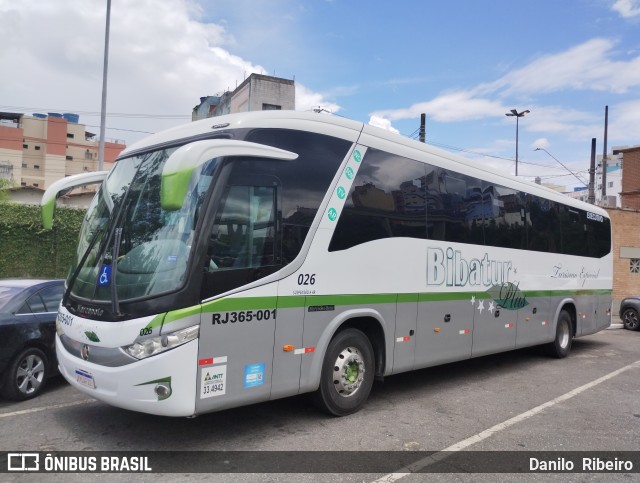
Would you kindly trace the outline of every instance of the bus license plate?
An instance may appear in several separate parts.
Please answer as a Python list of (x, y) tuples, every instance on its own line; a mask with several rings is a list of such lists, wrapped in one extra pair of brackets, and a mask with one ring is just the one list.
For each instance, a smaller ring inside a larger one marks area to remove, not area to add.
[(92, 389), (96, 389), (95, 381), (93, 377), (89, 372), (77, 369), (75, 370), (76, 377), (76, 381), (80, 384), (84, 386)]

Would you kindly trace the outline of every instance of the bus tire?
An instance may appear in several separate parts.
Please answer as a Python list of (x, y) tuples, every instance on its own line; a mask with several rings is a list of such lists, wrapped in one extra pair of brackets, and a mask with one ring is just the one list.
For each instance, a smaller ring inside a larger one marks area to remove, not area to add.
[(572, 322), (570, 314), (566, 311), (562, 310), (559, 315), (557, 323), (555, 338), (553, 342), (548, 345), (548, 350), (551, 356), (558, 358), (563, 358), (567, 356), (571, 349), (573, 337), (572, 330)]
[(359, 330), (350, 328), (336, 334), (328, 346), (322, 366), (320, 385), (313, 398), (315, 404), (318, 408), (335, 416), (344, 416), (358, 411), (365, 404), (374, 382), (375, 363), (372, 346), (368, 338)]

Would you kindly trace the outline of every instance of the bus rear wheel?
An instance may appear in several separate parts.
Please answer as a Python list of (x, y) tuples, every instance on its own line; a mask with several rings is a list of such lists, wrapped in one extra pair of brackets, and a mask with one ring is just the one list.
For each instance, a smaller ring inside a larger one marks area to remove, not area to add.
[(323, 363), (319, 390), (314, 395), (314, 403), (322, 410), (336, 416), (344, 416), (356, 412), (363, 406), (369, 395), (373, 384), (375, 363), (372, 346), (368, 338), (358, 329), (347, 329), (336, 334), (329, 345)]
[(567, 356), (571, 349), (573, 337), (572, 322), (570, 314), (567, 311), (563, 310), (559, 314), (556, 331), (556, 335), (554, 341), (548, 345), (549, 354), (557, 358), (563, 358)]

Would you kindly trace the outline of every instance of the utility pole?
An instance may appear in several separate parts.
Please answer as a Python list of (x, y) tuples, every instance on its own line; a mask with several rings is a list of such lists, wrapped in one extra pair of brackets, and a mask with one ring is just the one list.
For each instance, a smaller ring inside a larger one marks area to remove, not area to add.
[(419, 135), (419, 141), (423, 143), (425, 143), (426, 131), (426, 114), (422, 112), (421, 117), (421, 121)]
[(602, 203), (604, 203), (606, 199), (607, 169), (607, 146), (608, 124), (608, 106), (605, 106), (605, 115), (604, 138), (604, 144), (602, 160)]
[(107, 90), (108, 53), (109, 49), (110, 16), (111, 4), (111, 0), (107, 0), (106, 24), (105, 33), (104, 61), (103, 66), (103, 79), (102, 92), (101, 115), (100, 135), (98, 161), (98, 171), (104, 171), (105, 134), (106, 128), (106, 112)]
[(591, 159), (590, 164), (589, 175), (588, 202), (591, 204), (595, 204), (595, 193), (594, 189), (595, 173), (595, 168), (596, 146), (596, 138), (592, 138), (591, 149)]

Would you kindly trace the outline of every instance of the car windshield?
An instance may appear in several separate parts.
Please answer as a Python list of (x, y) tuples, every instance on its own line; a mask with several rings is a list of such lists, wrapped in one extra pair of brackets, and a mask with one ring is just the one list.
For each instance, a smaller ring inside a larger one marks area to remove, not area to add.
[(22, 288), (7, 286), (0, 286), (0, 310), (11, 301), (16, 294), (23, 290)]
[(182, 208), (176, 211), (163, 211), (160, 202), (160, 188), (163, 168), (167, 159), (175, 149), (164, 149), (118, 161), (89, 207), (81, 232), (75, 262), (69, 274), (77, 274), (72, 280), (70, 295), (96, 302), (112, 300), (113, 289), (119, 301), (152, 296), (177, 289), (183, 284), (190, 251), (197, 210), (210, 183), (210, 174), (216, 162), (205, 163), (201, 169), (194, 172)]

